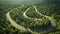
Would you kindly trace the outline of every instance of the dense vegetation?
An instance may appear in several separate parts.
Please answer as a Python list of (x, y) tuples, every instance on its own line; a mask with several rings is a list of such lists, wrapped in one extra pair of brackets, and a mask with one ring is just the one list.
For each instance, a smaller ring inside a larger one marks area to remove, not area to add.
[[(33, 7), (25, 14), (29, 17), (34, 19), (29, 19), (24, 17), (23, 14), (23, 12), (28, 8), (32, 6), (27, 6), (26, 4), (23, 8), (21, 5), (16, 5), (6, 4), (8, 5), (1, 4), (0, 7), (1, 7), (0, 10), (0, 33), (3, 34), (33, 34), (29, 32), (23, 32), (17, 29), (11, 25), (11, 24), (6, 17), (6, 13), (10, 11), (11, 11), (11, 12), (10, 15), (15, 22), (16, 20), (17, 24), (18, 24), (25, 27), (26, 28), (30, 28), (32, 30), (37, 32), (42, 32), (39, 30), (42, 30), (43, 31), (48, 29), (52, 27), (51, 22), (50, 20), (42, 16), (41, 16), (35, 12), (35, 9)], [(55, 18), (55, 21), (56, 27), (55, 27), (50, 31), (46, 33), (41, 33), (44, 34), (60, 34), (60, 5), (35, 5), (40, 13), (44, 14), (45, 15), (53, 17), (54, 20)], [(36, 19), (34, 18), (43, 19), (42, 21), (38, 20), (34, 20)], [(12, 9), (16, 8), (17, 7), (20, 6), (19, 8), (14, 10)], [(11, 10), (13, 10), (12, 12)], [(38, 28), (38, 31), (37, 30)]]
[[(1, 4), (0, 7), (0, 34), (25, 34), (19, 31), (19, 30), (12, 26), (6, 18), (6, 13), (15, 8), (19, 6), (20, 6), (22, 5), (17, 5), (5, 4)], [(25, 33), (26, 33), (26, 32), (25, 31)]]

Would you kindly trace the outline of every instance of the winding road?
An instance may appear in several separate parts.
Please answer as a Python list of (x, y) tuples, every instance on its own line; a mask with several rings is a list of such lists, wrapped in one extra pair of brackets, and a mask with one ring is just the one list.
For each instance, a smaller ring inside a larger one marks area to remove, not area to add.
[[(53, 18), (42, 14), (39, 12), (38, 11), (36, 7), (37, 6), (32, 6), (34, 9), (35, 7), (35, 10), (38, 14), (47, 18), (50, 20), (52, 25), (55, 26), (54, 22), (55, 24), (55, 22)], [(30, 19), (34, 19), (29, 17), (26, 15), (26, 12), (30, 9), (32, 8), (30, 7), (28, 9), (27, 8), (23, 14), (24, 17)], [(43, 19), (39, 19), (35, 18), (35, 20), (41, 20)]]
[(31, 18), (26, 15), (27, 11), (33, 7), (28, 7), (30, 8), (27, 8), (23, 14), (24, 17), (30, 19), (40, 20), (41, 22), (42, 19), (35, 18)]
[(32, 6), (36, 9), (35, 10), (38, 14), (47, 18), (50, 20), (52, 25), (55, 26), (57, 26), (53, 23), (55, 23), (54, 19), (51, 17), (44, 15), (39, 12), (38, 11), (36, 7), (37, 6)]
[[(27, 30), (31, 32), (33, 32), (31, 29), (27, 28), (27, 29), (24, 27), (19, 25), (11, 18), (10, 13), (12, 11), (16, 9), (18, 8), (16, 8), (12, 10), (7, 13), (6, 16), (9, 21), (13, 26), (19, 30), (23, 31), (27, 31)], [(55, 27), (54, 21), (55, 20), (50, 17), (42, 14), (38, 12), (37, 8), (35, 7), (37, 6), (32, 6), (36, 9), (35, 10), (38, 14), (47, 18), (51, 21), (51, 24)], [(30, 19), (34, 19), (29, 17), (26, 15), (26, 12), (30, 9), (32, 8), (30, 7), (28, 8), (27, 8), (23, 14), (24, 17)], [(36, 17), (36, 20), (43, 20), (41, 19), (37, 19)]]
[[(10, 13), (12, 11), (18, 8), (15, 8), (7, 13), (6, 16), (9, 21), (15, 28), (17, 28), (18, 30), (21, 30), (21, 31), (26, 31), (26, 29), (24, 27), (17, 24), (14, 20), (11, 18)], [(18, 7), (19, 8), (19, 7)]]

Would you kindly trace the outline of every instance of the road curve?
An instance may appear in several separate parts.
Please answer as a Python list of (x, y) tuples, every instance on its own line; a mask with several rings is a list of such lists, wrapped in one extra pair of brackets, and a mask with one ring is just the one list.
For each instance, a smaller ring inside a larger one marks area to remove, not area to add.
[[(49, 19), (51, 21), (51, 25), (54, 26), (50, 28), (56, 27), (55, 26), (54, 22), (55, 23), (54, 19), (48, 16), (42, 14), (38, 12), (37, 8), (36, 7), (37, 6), (31, 6), (34, 8), (35, 8), (35, 10), (39, 15), (44, 16), (44, 17)], [(26, 13), (30, 8), (31, 10), (31, 7), (29, 8), (23, 13), (23, 16), (29, 19), (34, 19), (29, 17), (26, 15)], [(48, 30), (44, 32), (52, 31), (51, 30), (51, 29)], [(33, 32), (30, 28), (29, 30)], [(39, 20), (38, 18), (37, 20)], [(42, 20), (42, 19), (41, 18), (41, 20)]]
[(27, 8), (23, 14), (24, 17), (30, 19), (34, 19), (29, 17), (26, 15), (26, 12), (32, 7), (28, 7), (30, 8)]
[(42, 14), (39, 12), (38, 11), (36, 7), (37, 6), (32, 6), (36, 9), (35, 10), (38, 14), (47, 18), (51, 21), (51, 24), (55, 27), (57, 25), (54, 24), (55, 22), (53, 18)]
[[(16, 9), (18, 8), (16, 8), (12, 10), (7, 13), (6, 16), (9, 21), (13, 26), (19, 30), (25, 31), (30, 30), (28, 31), (34, 32), (28, 28), (27, 30), (25, 27), (19, 25), (11, 18), (10, 13), (12, 11)], [(44, 15), (38, 12), (36, 6), (32, 6), (36, 9), (35, 10), (38, 14), (47, 18), (50, 20), (52, 25), (55, 26), (54, 21), (51, 17)], [(26, 15), (26, 13), (31, 7), (28, 8), (28, 10), (27, 8), (23, 14), (23, 16), (29, 19), (34, 19), (29, 17)]]
[(13, 10), (9, 11), (6, 15), (7, 18), (12, 25), (19, 30), (24, 31), (26, 31), (26, 29), (22, 26), (19, 25), (11, 18), (10, 13), (12, 11), (18, 8), (14, 8)]
[(23, 14), (24, 17), (30, 19), (41, 20), (43, 19), (34, 18), (31, 18), (26, 15), (26, 12), (33, 7), (28, 7), (30, 8), (27, 8)]
[[(48, 16), (44, 15), (39, 12), (38, 11), (36, 7), (37, 6), (31, 6), (36, 9), (35, 10), (38, 14), (47, 18), (50, 20), (52, 25), (55, 26), (57, 26), (53, 23), (55, 23), (54, 19)], [(24, 17), (30, 19), (34, 19), (29, 17), (26, 15), (26, 12), (30, 9), (32, 8), (30, 7), (28, 8), (27, 8), (23, 14)], [(43, 19), (39, 19), (35, 18), (35, 20), (41, 20)]]

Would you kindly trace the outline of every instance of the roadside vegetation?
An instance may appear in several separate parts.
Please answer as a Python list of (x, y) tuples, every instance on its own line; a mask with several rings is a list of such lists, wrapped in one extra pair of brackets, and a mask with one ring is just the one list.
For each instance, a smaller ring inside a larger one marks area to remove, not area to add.
[[(53, 25), (51, 25), (51, 21), (47, 18), (46, 17), (42, 16), (35, 12), (35, 9), (32, 7), (32, 5), (30, 6), (25, 5), (23, 6), (23, 5), (12, 5), (10, 4), (8, 5), (8, 4), (7, 5), (4, 5), (2, 4), (2, 5), (0, 5), (1, 8), (0, 8), (0, 32), (1, 34), (8, 34), (9, 33), (9, 34), (32, 34), (31, 32), (24, 32), (17, 29), (14, 26), (12, 26), (12, 24), (8, 21), (8, 19), (6, 18), (6, 14), (8, 12), (11, 11), (10, 15), (13, 20), (16, 21), (16, 23), (26, 28), (30, 28), (33, 32), (38, 32), (39, 34), (40, 32), (45, 32), (40, 34), (60, 34), (60, 5), (35, 5), (37, 7), (37, 9), (41, 13), (48, 16), (51, 17), (55, 20), (55, 23), (54, 24), (57, 25), (54, 27)], [(28, 19), (28, 18), (26, 18), (23, 16), (23, 14), (27, 8), (32, 7), (30, 10), (27, 11), (26, 14), (29, 18), (33, 18), (33, 19)], [(35, 17), (36, 19), (42, 19), (42, 20), (35, 20)], [(50, 27), (51, 31), (47, 32), (49, 30)], [(13, 10), (14, 8), (17, 8), (17, 9)], [(18, 6), (20, 6), (19, 8)], [(12, 9), (13, 11), (11, 11)], [(18, 8), (17, 7), (18, 7)], [(53, 27), (53, 28), (52, 28)], [(33, 34), (34, 34), (34, 33)], [(36, 34), (36, 33), (35, 34)]]

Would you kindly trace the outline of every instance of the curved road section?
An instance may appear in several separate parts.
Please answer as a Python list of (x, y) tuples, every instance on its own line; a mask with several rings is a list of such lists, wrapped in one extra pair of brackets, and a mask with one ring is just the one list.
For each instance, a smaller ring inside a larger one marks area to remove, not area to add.
[(28, 7), (30, 8), (27, 8), (23, 14), (24, 17), (30, 19), (41, 20), (43, 19), (31, 18), (26, 15), (26, 14), (28, 10), (32, 8), (33, 7)]
[[(51, 21), (51, 25), (47, 28), (47, 31), (43, 31), (46, 32), (50, 31), (57, 25), (54, 24), (55, 22), (53, 18), (42, 14), (38, 12), (37, 8), (35, 7), (37, 6), (31, 6), (36, 9), (34, 10), (40, 15), (44, 17), (49, 19)], [(23, 14), (23, 16), (29, 19), (34, 19), (29, 17), (26, 15), (26, 14), (29, 9), (31, 9), (31, 7), (29, 7)], [(30, 28), (29, 30), (33, 32), (32, 28), (31, 30)], [(43, 20), (41, 19), (35, 19), (38, 20)], [(43, 32), (42, 30), (40, 31)]]
[[(18, 30), (21, 30), (21, 31), (26, 31), (26, 29), (24, 27), (17, 24), (14, 20), (11, 18), (10, 13), (12, 11), (18, 8), (15, 8), (7, 13), (6, 16), (9, 21), (15, 28), (17, 28)], [(18, 7), (19, 8), (19, 7)]]
[(10, 13), (9, 11), (6, 15), (7, 18), (12, 25), (16, 28), (23, 31), (27, 31), (26, 30), (23, 26), (18, 25), (10, 16), (9, 13)]
[[(18, 8), (16, 8), (12, 10), (6, 14), (6, 16), (9, 21), (13, 26), (19, 30), (23, 31), (27, 31), (27, 30), (31, 32), (33, 32), (31, 29), (27, 28), (27, 29), (24, 27), (19, 25), (11, 18), (10, 13), (12, 11), (16, 9)], [(50, 20), (52, 25), (55, 26), (54, 21), (55, 20), (50, 17), (42, 14), (38, 12), (36, 6), (32, 6), (36, 9), (35, 10), (38, 14), (47, 18)], [(29, 17), (26, 15), (26, 13), (31, 7), (27, 9), (26, 9), (24, 13), (23, 12), (23, 16), (29, 19), (34, 19)], [(45, 31), (47, 32), (51, 30), (50, 28), (49, 30)], [(52, 28), (52, 27), (51, 26), (51, 28)]]
[(47, 18), (50, 20), (52, 25), (55, 26), (57, 25), (54, 24), (55, 22), (53, 18), (42, 14), (38, 12), (37, 8), (35, 7), (37, 6), (32, 6), (36, 9), (35, 10), (38, 14)]

